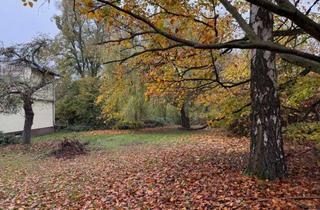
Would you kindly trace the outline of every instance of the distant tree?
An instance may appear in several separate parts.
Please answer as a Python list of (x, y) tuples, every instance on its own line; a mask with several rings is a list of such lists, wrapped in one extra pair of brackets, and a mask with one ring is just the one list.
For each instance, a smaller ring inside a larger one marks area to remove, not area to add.
[(61, 33), (55, 38), (60, 49), (60, 54), (58, 62), (63, 70), (81, 77), (97, 77), (102, 69), (101, 58), (101, 47), (97, 46), (97, 44), (105, 39), (104, 25), (102, 21), (94, 20), (87, 18), (77, 10), (74, 7), (74, 1), (67, 0), (63, 0), (60, 5), (62, 13), (61, 15), (55, 16), (56, 24)]
[(0, 63), (1, 67), (0, 84), (0, 107), (2, 111), (17, 111), (17, 110), (21, 104), (24, 110), (25, 118), (24, 126), (22, 136), (22, 140), (24, 144), (31, 144), (31, 130), (33, 123), (34, 114), (32, 106), (36, 94), (48, 85), (53, 83), (55, 79), (55, 75), (51, 70), (49, 44), (50, 46), (50, 41), (43, 38), (39, 38), (29, 43), (17, 45), (10, 47), (4, 47), (0, 48)]
[(103, 124), (101, 120), (98, 119), (101, 113), (99, 108), (95, 103), (100, 84), (99, 77), (102, 76), (103, 67), (101, 59), (102, 51), (102, 47), (96, 44), (104, 40), (106, 35), (103, 21), (90, 19), (75, 9), (75, 1), (63, 0), (59, 2), (60, 15), (55, 16), (56, 25), (60, 32), (55, 38), (55, 47), (59, 49), (59, 53), (55, 60), (56, 67), (59, 71), (63, 78), (57, 85), (56, 91), (57, 103), (56, 115), (58, 124), (65, 125), (69, 128), (89, 129), (90, 128), (101, 128)]
[(101, 128), (102, 124), (103, 124), (100, 119), (101, 110), (95, 103), (96, 99), (99, 94), (100, 81), (96, 78), (92, 77), (81, 78), (81, 79), (75, 81), (71, 81), (66, 76), (62, 80), (66, 79), (66, 81), (63, 81), (64, 87), (57, 88), (57, 92), (59, 91), (63, 91), (63, 93), (57, 93), (56, 97), (59, 97), (56, 104), (56, 113), (57, 123), (67, 126), (67, 128), (71, 128), (73, 126), (85, 129), (96, 128)]

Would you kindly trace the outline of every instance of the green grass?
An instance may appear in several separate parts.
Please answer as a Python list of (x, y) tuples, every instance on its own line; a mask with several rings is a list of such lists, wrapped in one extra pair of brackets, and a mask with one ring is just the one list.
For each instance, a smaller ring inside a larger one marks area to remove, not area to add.
[(188, 135), (189, 134), (184, 133), (168, 134), (164, 134), (159, 133), (155, 134), (125, 134), (106, 136), (99, 136), (92, 138), (87, 138), (91, 145), (94, 145), (95, 147), (110, 148), (118, 148), (122, 146), (127, 146), (143, 144), (166, 144), (175, 142), (181, 137)]
[(33, 143), (41, 142), (46, 141), (50, 141), (61, 140), (65, 138), (78, 139), (85, 142), (89, 142), (90, 147), (94, 148), (115, 149), (120, 148), (124, 146), (128, 146), (144, 144), (168, 144), (176, 142), (180, 139), (184, 138), (188, 139), (188, 136), (192, 135), (194, 132), (179, 130), (171, 130), (163, 132), (152, 132), (148, 133), (134, 132), (134, 131), (124, 134), (112, 134), (84, 135), (80, 132), (59, 132), (43, 136), (37, 137), (33, 139)]
[(40, 136), (32, 138), (32, 143), (35, 143), (43, 141), (56, 140), (63, 140), (65, 138), (77, 138), (81, 136), (81, 133), (79, 132), (77, 132), (61, 131), (50, 134), (41, 136)]

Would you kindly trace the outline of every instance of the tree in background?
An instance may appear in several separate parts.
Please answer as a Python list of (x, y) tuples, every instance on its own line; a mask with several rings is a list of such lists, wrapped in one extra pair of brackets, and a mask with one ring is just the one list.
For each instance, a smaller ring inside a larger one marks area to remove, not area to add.
[(43, 38), (39, 38), (27, 44), (22, 44), (5, 48), (0, 48), (0, 62), (2, 73), (0, 78), (1, 82), (0, 89), (0, 99), (1, 103), (0, 107), (3, 111), (7, 110), (14, 111), (18, 109), (20, 104), (22, 104), (25, 116), (24, 126), (22, 136), (22, 140), (24, 144), (31, 144), (31, 130), (33, 122), (34, 114), (32, 107), (32, 104), (35, 98), (40, 97), (46, 97), (46, 95), (41, 95), (41, 90), (47, 87), (55, 81), (56, 74), (51, 71), (50, 64), (50, 41)]
[(151, 98), (146, 97), (146, 87), (144, 74), (140, 71), (133, 71), (132, 69), (128, 69), (123, 66), (113, 66), (107, 65), (110, 67), (106, 67), (106, 71), (102, 79), (102, 84), (100, 89), (100, 93), (97, 99), (97, 103), (102, 109), (102, 117), (105, 121), (107, 125), (116, 127), (117, 128), (131, 128), (146, 127), (160, 125), (164, 123), (171, 123), (175, 121), (176, 116), (173, 108), (167, 105), (164, 101), (159, 98), (149, 99)]
[(86, 77), (69, 83), (66, 81), (62, 82), (67, 86), (59, 90), (68, 90), (63, 93), (63, 97), (58, 100), (56, 106), (57, 120), (59, 124), (68, 128), (83, 130), (97, 129), (102, 128), (102, 122), (100, 119), (100, 109), (95, 102), (97, 97), (99, 93), (100, 82), (97, 78), (91, 77)]
[[(132, 29), (128, 26), (126, 22), (113, 16), (113, 22), (122, 23), (114, 27), (118, 30), (110, 30), (111, 35), (109, 39), (100, 44), (107, 44), (107, 49), (112, 52), (115, 46), (122, 46), (121, 52), (127, 52), (122, 54), (122, 56), (114, 58), (109, 57), (105, 64), (120, 62), (120, 65), (125, 66), (129, 69), (143, 72), (147, 89), (146, 96), (153, 98), (163, 98), (168, 103), (178, 108), (180, 113), (181, 124), (186, 128), (190, 128), (190, 120), (188, 114), (188, 109), (193, 108), (189, 106), (202, 94), (206, 94), (215, 87), (220, 86), (224, 88), (228, 88), (247, 83), (249, 80), (234, 82), (231, 80), (219, 77), (217, 68), (215, 68), (216, 63), (221, 63), (220, 54), (207, 50), (201, 50), (180, 46), (171, 45), (170, 40), (164, 38), (151, 33), (147, 33), (142, 36), (135, 36), (134, 30), (138, 30), (144, 26), (133, 24)], [(224, 32), (227, 28), (231, 30), (232, 26), (228, 22), (227, 18), (221, 20), (221, 25), (214, 30), (207, 30), (209, 26), (203, 23), (199, 25), (194, 24), (192, 20), (177, 19), (174, 15), (168, 18), (168, 22), (174, 23), (176, 27), (180, 25), (188, 26), (179, 29), (179, 34), (184, 35), (187, 37), (196, 39), (203, 36), (203, 41), (207, 42), (214, 38), (217, 40), (229, 38), (230, 34)], [(111, 26), (107, 24), (109, 29), (113, 27), (111, 22)], [(120, 32), (118, 28), (124, 30)], [(160, 17), (159, 21), (162, 21)]]
[(60, 50), (60, 56), (58, 60), (60, 69), (75, 76), (84, 77), (96, 77), (100, 75), (102, 70), (101, 57), (101, 48), (96, 44), (106, 39), (105, 38), (106, 36), (103, 23), (102, 21), (85, 18), (79, 11), (74, 8), (74, 1), (63, 0), (60, 5), (62, 13), (60, 16), (55, 16), (57, 28), (60, 30), (60, 34), (56, 38), (57, 44)]
[(55, 44), (60, 54), (55, 59), (56, 67), (63, 77), (60, 81), (56, 89), (57, 104), (56, 110), (57, 122), (59, 126), (75, 129), (83, 129), (102, 128), (104, 123), (100, 119), (101, 112), (99, 107), (95, 102), (99, 92), (100, 84), (99, 77), (103, 75), (103, 66), (101, 61), (103, 49), (96, 44), (106, 39), (106, 35), (105, 31), (104, 24), (101, 20), (88, 19), (75, 8), (74, 1), (64, 0), (60, 4), (61, 15), (55, 17), (56, 24), (60, 32), (55, 39)]

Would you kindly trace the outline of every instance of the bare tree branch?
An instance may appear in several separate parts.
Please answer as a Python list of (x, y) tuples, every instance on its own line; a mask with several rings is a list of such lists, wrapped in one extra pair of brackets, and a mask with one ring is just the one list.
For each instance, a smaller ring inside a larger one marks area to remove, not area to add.
[(320, 41), (320, 24), (317, 23), (307, 16), (300, 11), (293, 5), (287, 0), (276, 0), (276, 1), (278, 5), (275, 5), (272, 1), (264, 0), (245, 0), (251, 3), (264, 8), (272, 12), (281, 16), (287, 17), (289, 19), (306, 32), (319, 41)]
[(170, 46), (166, 47), (165, 47), (146, 49), (146, 50), (134, 53), (131, 55), (121, 59), (113, 60), (105, 62), (103, 64), (120, 63), (122, 63), (130, 59), (141, 55), (147, 53), (151, 52), (155, 52), (164, 51), (179, 47), (183, 47), (185, 45), (181, 44), (177, 44), (173, 45)]

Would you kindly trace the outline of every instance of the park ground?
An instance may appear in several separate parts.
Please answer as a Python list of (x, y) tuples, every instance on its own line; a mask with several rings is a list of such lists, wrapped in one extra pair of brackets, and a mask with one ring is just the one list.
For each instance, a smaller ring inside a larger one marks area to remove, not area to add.
[[(161, 128), (159, 129), (146, 129), (138, 131), (96, 131), (72, 133), (68, 132), (62, 132), (35, 138), (32, 145), (28, 149), (18, 144), (0, 148), (0, 209), (320, 209), (320, 179), (319, 158), (310, 148), (310, 144), (286, 143), (285, 147), (288, 161), (288, 178), (274, 181), (262, 181), (245, 175), (244, 171), (247, 160), (249, 148), (249, 139), (236, 137), (224, 131), (215, 129), (206, 131), (184, 131), (174, 128)], [(63, 138), (77, 139), (88, 143), (89, 153), (71, 158), (57, 158), (49, 154)]]

